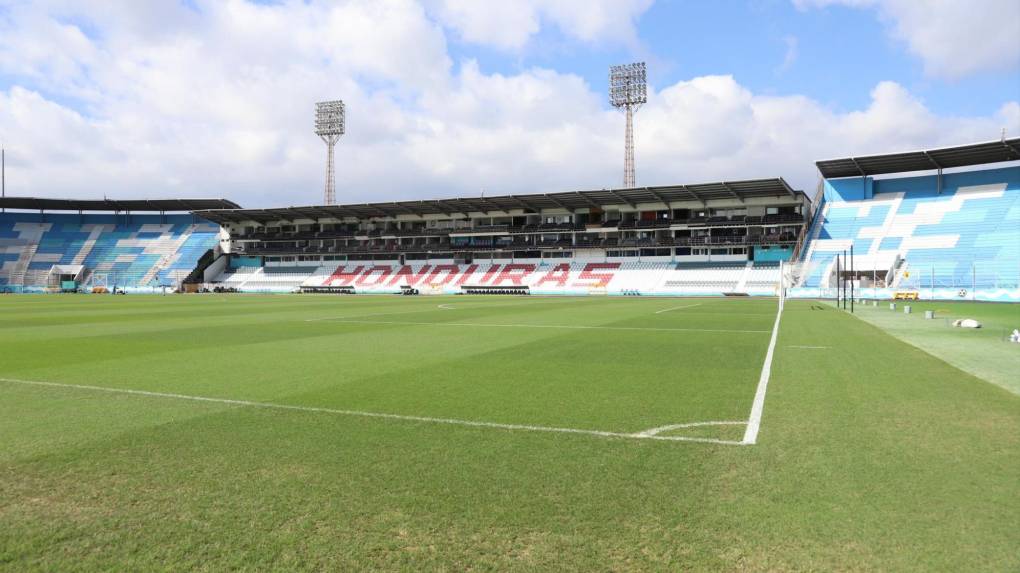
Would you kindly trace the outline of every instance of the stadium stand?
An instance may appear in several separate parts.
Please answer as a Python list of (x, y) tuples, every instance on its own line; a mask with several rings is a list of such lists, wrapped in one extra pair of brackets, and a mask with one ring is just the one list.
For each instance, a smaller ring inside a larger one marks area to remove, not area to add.
[[(628, 189), (275, 209), (218, 209), (198, 213), (221, 224), (230, 237), (231, 260), (260, 260), (261, 272), (238, 268), (234, 262), (205, 286), (253, 292), (334, 291), (341, 286), (362, 293), (402, 292), (400, 286), (414, 286), (421, 294), (488, 292), (543, 294), (714, 295), (746, 293), (747, 281), (761, 259), (764, 268), (776, 268), (779, 262), (791, 259), (803, 231), (809, 202), (803, 192), (795, 191), (780, 178)], [(758, 274), (754, 293), (775, 295), (776, 289), (767, 272)]]
[(330, 292), (335, 287), (350, 287), (361, 294), (397, 294), (407, 287), (413, 287), (423, 294), (459, 294), (471, 289), (526, 287), (528, 294), (564, 295), (621, 294), (654, 296), (746, 294), (775, 295), (779, 278), (778, 263), (764, 263), (760, 266), (750, 263), (693, 264), (664, 261), (637, 262), (589, 261), (566, 260), (554, 263), (538, 260), (455, 264), (451, 261), (401, 265), (386, 261), (362, 261), (326, 264), (319, 267), (273, 267), (233, 269), (222, 274), (216, 282), (206, 285), (209, 289), (221, 288), (254, 293), (317, 292)]
[[(918, 176), (899, 176), (875, 179), (871, 175), (825, 179), (823, 202), (808, 233), (800, 284), (793, 296), (817, 296), (838, 283), (836, 256), (853, 248), (853, 273), (844, 268), (840, 275), (873, 296), (892, 298), (896, 291), (921, 291), (923, 298), (991, 300), (1020, 300), (1020, 166)], [(897, 154), (875, 162), (877, 174), (910, 166), (896, 163)], [(823, 173), (844, 174), (843, 159), (818, 162)], [(861, 169), (867, 171), (869, 162), (860, 160)], [(930, 162), (916, 167), (931, 170)], [(998, 160), (1015, 158), (1008, 152)]]
[[(624, 189), (267, 209), (244, 209), (224, 200), (119, 201), (0, 198), (0, 208), (21, 210), (0, 215), (0, 291), (29, 292), (66, 290), (66, 283), (100, 284), (139, 293), (187, 281), (189, 287), (254, 293), (334, 292), (426, 294), (458, 293), (660, 295), (677, 296), (776, 295), (781, 283), (792, 286), (789, 296), (827, 296), (841, 279), (880, 298), (913, 291), (923, 298), (994, 300), (1020, 300), (1020, 166), (988, 167), (991, 163), (1020, 160), (1020, 138), (947, 148), (816, 162), (824, 181), (814, 203), (780, 178)], [(836, 274), (836, 256), (853, 248), (853, 269)], [(191, 215), (166, 215), (171, 210), (189, 210)], [(159, 215), (134, 215), (132, 211), (159, 211)], [(945, 174), (943, 167), (971, 169)], [(93, 209), (114, 214), (82, 214)]]
[(189, 215), (160, 215), (64, 214), (7, 212), (0, 216), (0, 288), (9, 292), (43, 292), (54, 289), (51, 271), (58, 265), (82, 266), (82, 274), (78, 278), (81, 285), (97, 284), (132, 291), (151, 290), (161, 285), (176, 286), (193, 270), (200, 256), (218, 244), (219, 226)]

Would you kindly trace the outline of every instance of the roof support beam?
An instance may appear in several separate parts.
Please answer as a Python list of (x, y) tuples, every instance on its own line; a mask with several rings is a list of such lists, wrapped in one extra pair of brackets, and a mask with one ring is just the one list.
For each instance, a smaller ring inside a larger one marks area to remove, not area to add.
[(468, 214), (461, 211), (462, 210), (453, 206), (448, 202), (444, 200), (436, 200), (435, 203), (436, 206), (443, 210), (443, 214), (450, 216), (454, 214), (461, 214), (466, 216)]
[(489, 211), (497, 211), (505, 213), (508, 213), (508, 211), (500, 206), (487, 199), (483, 196), (478, 199), (482, 204), (489, 206)]
[(415, 214), (415, 212), (407, 207), (397, 202), (393, 202), (389, 204), (393, 208), (402, 212), (406, 214)]
[(572, 209), (551, 195), (547, 194), (543, 195), (543, 197), (551, 201), (561, 208), (568, 210), (566, 211), (572, 212)]
[(526, 208), (537, 212), (541, 212), (541, 207), (536, 207), (532, 204), (522, 199), (521, 196), (515, 195), (511, 195), (510, 197), (517, 201), (520, 204)]
[(660, 202), (664, 204), (667, 210), (671, 208), (669, 202), (661, 195), (650, 187), (643, 188)]
[(923, 155), (927, 158), (930, 163), (934, 165), (937, 170), (937, 180), (936, 178), (937, 195), (941, 195), (943, 179), (943, 166), (937, 161), (932, 157), (928, 151), (922, 151)]
[(732, 187), (729, 183), (724, 181), (720, 183), (736, 200), (742, 204), (745, 202), (736, 191)]
[(628, 205), (632, 208), (636, 208), (636, 205), (631, 201), (625, 198), (615, 191), (610, 189), (611, 190), (607, 190), (608, 193), (618, 200)]
[(585, 202), (592, 208), (601, 209), (602, 206), (594, 201), (584, 193), (579, 191), (574, 193)]
[(780, 177), (779, 182), (780, 180), (782, 185), (790, 196), (796, 198), (796, 193), (785, 180), (786, 179), (781, 178)]
[(474, 200), (462, 199), (457, 200), (466, 205), (471, 209), (478, 212), (485, 213), (490, 212), (492, 209), (484, 207), (479, 204), (474, 202)]
[(862, 177), (867, 177), (867, 173), (864, 170), (860, 165), (856, 158), (851, 157), (850, 160), (854, 165), (857, 169)]
[(683, 184), (682, 188), (692, 195), (695, 199), (701, 203), (703, 207), (708, 206), (705, 200), (688, 186)]

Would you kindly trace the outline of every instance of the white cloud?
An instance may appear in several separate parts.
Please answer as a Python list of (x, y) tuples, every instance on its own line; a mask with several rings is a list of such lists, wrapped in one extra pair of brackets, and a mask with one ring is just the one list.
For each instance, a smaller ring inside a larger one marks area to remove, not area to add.
[(652, 0), (521, 0), (490, 2), (474, 0), (431, 0), (431, 4), (441, 21), (460, 35), (465, 41), (509, 51), (521, 50), (540, 29), (542, 20), (554, 24), (565, 36), (591, 43), (600, 42), (633, 46), (637, 44), (635, 21), (652, 5)]
[(799, 53), (799, 42), (796, 36), (788, 35), (783, 38), (785, 46), (785, 51), (783, 60), (777, 70), (780, 73), (784, 72), (790, 69), (797, 60)]
[[(108, 10), (89, 20), (89, 34), (69, 23), (85, 17), (74, 2), (52, 13), (32, 5), (0, 25), (0, 73), (23, 83), (0, 93), (0, 134), (8, 149), (8, 192), (20, 195), (91, 197), (225, 196), (247, 206), (310, 204), (321, 200), (325, 147), (311, 132), (314, 101), (339, 96), (348, 103), (348, 132), (338, 147), (338, 197), (348, 202), (502, 193), (525, 193), (618, 186), (622, 178), (623, 116), (606, 106), (604, 97), (576, 75), (536, 68), (509, 75), (485, 74), (473, 60), (451, 64), (442, 28), (410, 0), (360, 0), (327, 7), (301, 2), (259, 7), (238, 1), (201, 3), (200, 12), (168, 7), (158, 31), (145, 14)], [(799, 188), (814, 188), (814, 158), (993, 139), (1003, 125), (1020, 134), (1020, 104), (1009, 100), (991, 116), (954, 118), (936, 115), (900, 85), (887, 81), (876, 86), (865, 109), (842, 113), (804, 96), (768, 96), (755, 93), (729, 76), (706, 76), (683, 81), (649, 94), (649, 101), (636, 116), (638, 182), (647, 185), (784, 175)], [(71, 40), (47, 43), (46, 30)]]
[(1020, 67), (1020, 51), (1017, 47), (1020, 34), (1020, 2), (1014, 0), (792, 0), (799, 8), (820, 7), (839, 4), (859, 8), (874, 8), (889, 25), (891, 33), (895, 38), (906, 43), (909, 50), (923, 61), (925, 70), (928, 75), (950, 79), (958, 79), (978, 72), (1012, 70)]

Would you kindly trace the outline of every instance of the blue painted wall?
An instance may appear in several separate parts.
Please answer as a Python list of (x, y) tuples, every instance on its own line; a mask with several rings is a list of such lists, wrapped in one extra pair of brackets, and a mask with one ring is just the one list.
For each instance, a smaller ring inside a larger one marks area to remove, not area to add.
[(769, 247), (755, 246), (753, 256), (755, 262), (766, 262), (789, 261), (792, 255), (793, 251), (792, 247), (786, 246), (771, 246)]

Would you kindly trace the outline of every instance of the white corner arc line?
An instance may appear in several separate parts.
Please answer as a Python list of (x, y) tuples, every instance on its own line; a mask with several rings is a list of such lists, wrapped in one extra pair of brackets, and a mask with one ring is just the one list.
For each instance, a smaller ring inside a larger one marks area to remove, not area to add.
[(752, 445), (756, 443), (762, 417), (765, 397), (770, 376), (772, 363), (785, 299), (780, 298), (769, 345), (763, 365), (744, 436), (742, 442), (747, 445)]
[(680, 309), (691, 308), (701, 306), (701, 302), (696, 304), (682, 306), (678, 306), (660, 310), (657, 311), (653, 314), (658, 314)]
[(748, 421), (743, 420), (739, 421), (711, 421), (677, 424), (662, 426), (639, 432), (636, 434), (645, 437), (655, 436), (663, 432), (674, 430), (698, 427), (732, 425), (746, 425)]
[(26, 385), (84, 390), (160, 398), (195, 401), (258, 408), (328, 414), (357, 417), (395, 420), (518, 431), (572, 434), (602, 437), (645, 440), (706, 443), (724, 445), (744, 445), (741, 441), (694, 437), (646, 435), (642, 432), (632, 433), (558, 427), (503, 423), (384, 413), (260, 402), (236, 399), (217, 398), (170, 393), (86, 385), (5, 378), (0, 378), (0, 382)]

